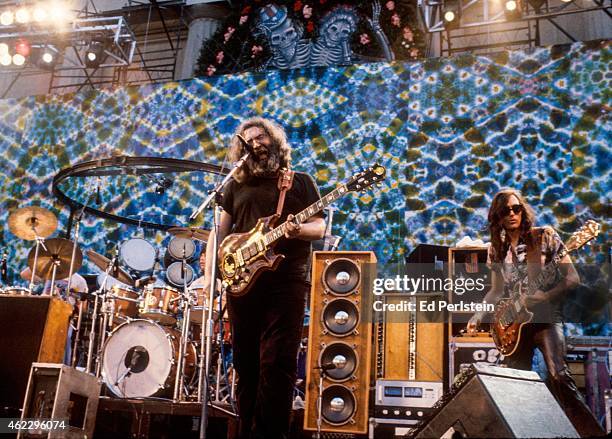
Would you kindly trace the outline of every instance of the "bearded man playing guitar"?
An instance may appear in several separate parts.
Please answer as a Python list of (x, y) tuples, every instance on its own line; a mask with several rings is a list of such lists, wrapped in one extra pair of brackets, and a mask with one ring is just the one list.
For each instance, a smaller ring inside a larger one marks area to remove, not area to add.
[[(505, 293), (521, 288), (520, 304), (533, 313), (532, 321), (520, 327), (518, 344), (506, 354), (504, 362), (508, 367), (531, 371), (534, 349), (538, 348), (542, 352), (548, 371), (548, 386), (578, 432), (582, 437), (603, 435), (602, 431), (578, 390), (565, 360), (565, 342), (563, 332), (561, 309), (561, 299), (566, 291), (578, 285), (579, 277), (568, 254), (559, 260), (557, 276), (546, 284), (545, 288), (528, 291), (529, 281), (540, 272), (542, 266), (551, 262), (564, 249), (564, 245), (556, 232), (550, 227), (534, 227), (535, 217), (533, 210), (517, 190), (509, 189), (498, 192), (494, 197), (488, 215), (491, 243), (487, 260), (492, 269), (492, 288), (484, 298), (484, 302), (497, 304)], [(475, 332), (484, 316), (485, 312), (476, 312), (466, 326), (469, 334)], [(500, 351), (504, 351), (494, 331), (494, 338)]]
[[(309, 289), (311, 241), (323, 238), (325, 230), (325, 222), (322, 214), (315, 215), (300, 223), (292, 222), (293, 216), (321, 198), (312, 177), (295, 171), (291, 186), (286, 193), (282, 213), (276, 223), (287, 221), (283, 236), (274, 247), (275, 253), (286, 256), (273, 271), (266, 271), (259, 275), (245, 295), (237, 296), (228, 294), (227, 304), (232, 328), (233, 358), (235, 368), (238, 373), (237, 398), (240, 438), (286, 438), (288, 433), (297, 366), (296, 362), (302, 330), (306, 294)], [(274, 215), (279, 203), (279, 174), (282, 168), (290, 168), (291, 152), (284, 130), (274, 122), (263, 118), (251, 118), (240, 125), (235, 136), (229, 152), (229, 159), (234, 163), (249, 150), (250, 156), (224, 189), (221, 203), (223, 210), (220, 219), (217, 238), (220, 243), (231, 233), (244, 233), (252, 229), (260, 219)], [(206, 277), (210, 279), (213, 247), (209, 238), (205, 256), (200, 261)]]

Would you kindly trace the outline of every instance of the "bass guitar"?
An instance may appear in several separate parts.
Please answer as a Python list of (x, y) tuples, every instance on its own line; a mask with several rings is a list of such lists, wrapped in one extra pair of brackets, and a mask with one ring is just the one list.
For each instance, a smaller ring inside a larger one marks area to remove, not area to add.
[[(273, 223), (278, 218), (275, 215), (259, 219), (254, 228), (245, 233), (236, 233), (228, 235), (221, 244), (218, 252), (219, 268), (223, 285), (230, 296), (242, 296), (248, 293), (251, 287), (262, 272), (276, 269), (285, 256), (281, 254), (275, 254), (273, 248), (278, 239), (284, 236), (288, 222), (286, 221), (277, 227), (273, 227)], [(385, 177), (386, 171), (383, 166), (375, 165), (355, 175), (347, 181), (294, 216), (293, 223), (301, 224), (347, 193), (362, 191), (377, 183), (381, 182)]]
[(565, 248), (552, 261), (545, 265), (535, 278), (529, 280), (526, 292), (521, 290), (522, 281), (517, 282), (518, 287), (512, 291), (509, 298), (500, 300), (495, 311), (491, 334), (498, 350), (505, 356), (509, 356), (515, 353), (520, 342), (522, 327), (533, 319), (533, 313), (522, 304), (521, 297), (541, 289), (555, 277), (560, 262), (565, 255), (580, 248), (597, 236), (600, 231), (600, 225), (594, 221), (588, 220), (578, 231), (574, 233), (566, 243)]

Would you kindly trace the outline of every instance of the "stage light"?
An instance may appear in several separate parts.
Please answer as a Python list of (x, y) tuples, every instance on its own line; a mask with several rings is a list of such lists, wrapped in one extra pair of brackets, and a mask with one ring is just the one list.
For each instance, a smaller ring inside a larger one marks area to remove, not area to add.
[(521, 18), (521, 3), (517, 0), (506, 0), (504, 3), (504, 12), (506, 19), (510, 21), (517, 20)]
[(21, 39), (23, 40), (18, 40), (16, 44), (15, 45), (15, 51), (16, 53), (22, 55), (25, 59), (25, 57), (30, 56), (29, 55), (31, 51), (31, 46), (28, 41)]
[(49, 52), (45, 52), (41, 57), (41, 60), (46, 63), (48, 64), (52, 63), (54, 59), (54, 55), (53, 54)]
[(444, 20), (447, 22), (451, 22), (455, 20), (456, 16), (455, 12), (451, 10), (449, 10), (444, 13)]
[(86, 51), (85, 60), (85, 66), (92, 68), (98, 67), (102, 63), (102, 59), (104, 51), (104, 44), (99, 41), (92, 41), (89, 45)]
[(0, 55), (2, 55), (9, 52), (9, 46), (5, 43), (0, 43)]
[(12, 11), (5, 11), (0, 14), (0, 24), (4, 26), (9, 26), (13, 24), (14, 20), (14, 16)]
[(8, 66), (11, 65), (12, 61), (12, 59), (11, 55), (7, 52), (7, 53), (0, 54), (0, 64), (4, 66)]
[(53, 3), (49, 9), (49, 14), (52, 21), (56, 24), (61, 25), (70, 20), (71, 16), (70, 10), (65, 3)]
[(16, 11), (15, 16), (15, 21), (18, 23), (22, 24), (26, 24), (30, 19), (30, 12), (25, 8), (21, 8)]
[(32, 52), (29, 60), (31, 64), (35, 64), (37, 66), (42, 69), (53, 69), (57, 63), (59, 59), (60, 54), (57, 48), (51, 45), (44, 46), (32, 47)]
[(18, 66), (22, 66), (25, 62), (25, 57), (22, 55), (18, 53), (17, 53), (13, 55), (12, 60), (13, 64), (17, 65)]
[(41, 8), (42, 7), (36, 7), (33, 12), (32, 16), (33, 16), (34, 21), (38, 22), (42, 22), (46, 20), (48, 16), (46, 10)]
[(458, 28), (460, 25), (460, 5), (459, 1), (455, 0), (445, 0), (442, 15), (444, 29), (449, 30)]

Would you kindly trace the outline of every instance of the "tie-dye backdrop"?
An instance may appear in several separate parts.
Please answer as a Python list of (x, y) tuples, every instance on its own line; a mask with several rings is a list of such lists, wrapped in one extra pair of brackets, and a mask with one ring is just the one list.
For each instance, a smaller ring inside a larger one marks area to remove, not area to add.
[[(61, 169), (83, 161), (117, 155), (171, 157), (221, 164), (232, 133), (241, 120), (257, 114), (273, 118), (285, 126), (294, 149), (294, 168), (313, 174), (323, 194), (372, 162), (379, 162), (388, 168), (388, 178), (378, 191), (349, 196), (336, 204), (334, 233), (343, 237), (342, 249), (374, 249), (382, 265), (400, 259), (420, 242), (452, 244), (465, 235), (486, 238), (486, 213), (493, 194), (504, 185), (521, 188), (539, 213), (539, 222), (555, 225), (564, 237), (586, 219), (597, 218), (605, 224), (604, 232), (590, 252), (582, 252), (581, 260), (604, 260), (608, 249), (607, 231), (610, 221), (610, 114), (612, 82), (612, 54), (609, 42), (538, 49), (532, 52), (506, 52), (489, 57), (467, 55), (412, 63), (379, 63), (342, 67), (223, 76), (158, 85), (0, 101), (0, 135), (2, 244), (8, 251), (13, 274), (23, 263), (31, 242), (20, 241), (9, 231), (6, 220), (11, 209), (33, 204), (49, 208), (60, 215), (60, 233), (66, 229), (68, 212), (51, 194), (51, 179)], [(195, 206), (203, 200), (214, 176), (180, 179), (162, 195), (156, 195), (152, 178), (101, 179), (101, 206), (136, 219), (183, 225)], [(120, 240), (144, 232), (86, 215), (80, 245), (107, 254)], [(98, 182), (80, 179), (66, 190), (84, 199)], [(144, 236), (160, 245), (166, 234), (147, 230)], [(210, 213), (205, 221), (195, 223), (209, 226)]]

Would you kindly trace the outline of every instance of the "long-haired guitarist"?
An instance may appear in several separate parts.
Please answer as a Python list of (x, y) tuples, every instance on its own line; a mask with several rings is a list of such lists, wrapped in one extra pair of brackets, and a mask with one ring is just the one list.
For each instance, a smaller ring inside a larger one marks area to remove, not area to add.
[[(227, 301), (232, 329), (234, 367), (238, 373), (237, 398), (239, 417), (239, 437), (244, 438), (287, 438), (296, 373), (296, 361), (303, 322), (305, 297), (309, 287), (308, 278), (311, 248), (310, 241), (323, 238), (326, 224), (321, 213), (299, 224), (289, 223), (282, 238), (275, 245), (275, 252), (286, 257), (275, 270), (264, 272), (244, 296), (229, 296)], [(242, 123), (236, 131), (246, 142), (251, 154), (245, 165), (225, 187), (221, 203), (223, 208), (218, 233), (218, 242), (222, 242), (228, 234), (249, 232), (259, 219), (273, 215), (277, 209), (279, 196), (278, 180), (280, 168), (290, 168), (291, 152), (284, 130), (275, 122), (261, 118), (252, 118)], [(287, 220), (321, 198), (312, 177), (296, 171), (290, 188), (286, 193), (282, 214), (276, 224)], [(229, 152), (229, 160), (236, 161), (246, 152), (244, 143), (235, 136)], [(212, 240), (209, 239), (205, 257), (199, 260), (208, 280), (211, 273)]]
[[(565, 360), (565, 344), (562, 324), (561, 301), (565, 292), (579, 284), (579, 277), (568, 254), (561, 259), (557, 276), (541, 289), (529, 292), (529, 280), (546, 264), (553, 260), (565, 246), (556, 232), (550, 227), (535, 227), (535, 214), (518, 190), (510, 189), (499, 191), (494, 197), (488, 215), (488, 220), (491, 237), (488, 260), (492, 269), (492, 287), (483, 300), (489, 303), (498, 303), (505, 293), (521, 288), (521, 304), (534, 314), (532, 322), (522, 326), (519, 343), (511, 355), (505, 357), (504, 363), (512, 368), (531, 370), (535, 347), (542, 352), (548, 371), (548, 386), (581, 436), (599, 435), (603, 433), (578, 390)], [(474, 332), (486, 313), (476, 312), (467, 324), (468, 333)]]

